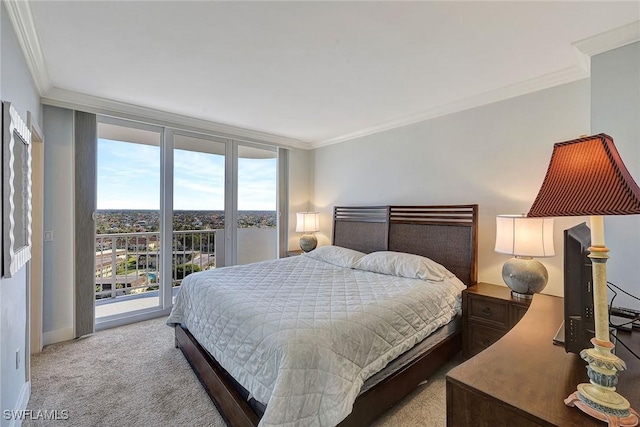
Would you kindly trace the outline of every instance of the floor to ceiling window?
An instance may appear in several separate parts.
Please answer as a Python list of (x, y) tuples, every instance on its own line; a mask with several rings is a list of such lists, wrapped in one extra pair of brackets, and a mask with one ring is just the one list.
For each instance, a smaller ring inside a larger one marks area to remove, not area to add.
[(97, 170), (97, 210), (94, 216), (96, 230), (95, 243), (96, 247), (95, 266), (96, 276), (95, 310), (97, 323), (139, 310), (160, 308), (159, 292), (160, 226), (160, 179), (162, 128), (132, 123), (122, 126), (118, 121), (103, 120), (98, 123)]
[(273, 147), (266, 147), (248, 144), (240, 144), (237, 149), (237, 211), (238, 215), (236, 221), (237, 228), (236, 245), (237, 255), (236, 264), (243, 264), (277, 258), (277, 192), (276, 188), (277, 176), (277, 150)]
[(279, 241), (277, 207), (278, 149), (269, 146), (103, 117), (99, 119), (98, 136), (96, 239), (96, 325), (98, 329), (147, 317), (150, 313), (169, 309), (183, 279), (191, 273), (228, 265), (239, 264), (277, 258)]
[(174, 287), (179, 286), (183, 278), (193, 272), (211, 269), (225, 264), (219, 252), (223, 252), (225, 221), (225, 156), (226, 144), (224, 140), (211, 137), (193, 136), (187, 134), (173, 133), (173, 241), (172, 278)]

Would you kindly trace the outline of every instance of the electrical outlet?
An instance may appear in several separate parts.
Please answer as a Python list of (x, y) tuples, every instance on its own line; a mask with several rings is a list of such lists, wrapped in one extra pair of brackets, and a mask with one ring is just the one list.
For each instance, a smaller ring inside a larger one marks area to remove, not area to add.
[(19, 369), (20, 367), (20, 349), (17, 349), (16, 352), (16, 369)]
[(49, 241), (53, 241), (53, 231), (44, 231), (43, 235), (43, 239), (45, 242)]

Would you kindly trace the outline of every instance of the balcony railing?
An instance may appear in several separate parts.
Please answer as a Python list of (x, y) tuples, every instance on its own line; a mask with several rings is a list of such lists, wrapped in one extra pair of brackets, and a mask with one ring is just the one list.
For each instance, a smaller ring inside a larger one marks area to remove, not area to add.
[[(160, 232), (140, 232), (96, 235), (95, 282), (96, 290), (95, 299), (112, 298), (158, 290), (161, 275), (160, 260)], [(194, 230), (192, 231), (174, 231), (172, 247), (172, 286), (180, 286), (184, 277), (193, 272), (216, 268), (215, 247), (215, 234), (223, 230)]]

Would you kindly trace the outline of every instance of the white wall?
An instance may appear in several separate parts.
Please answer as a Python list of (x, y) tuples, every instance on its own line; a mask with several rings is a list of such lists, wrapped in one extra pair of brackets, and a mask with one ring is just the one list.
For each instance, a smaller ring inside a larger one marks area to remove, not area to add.
[(45, 137), (44, 170), (44, 230), (51, 232), (54, 240), (43, 242), (43, 340), (45, 345), (74, 338), (74, 324), (73, 239), (74, 235), (73, 196), (74, 187), (73, 172), (73, 114), (71, 110), (55, 107), (43, 106), (43, 130)]
[(291, 250), (296, 250), (300, 249), (299, 240), (303, 233), (295, 233), (296, 223), (296, 213), (308, 211), (314, 208), (310, 192), (311, 187), (310, 182), (313, 171), (311, 161), (311, 153), (309, 150), (291, 149), (289, 157), (289, 212), (288, 235), (288, 244), (287, 248)]
[[(28, 339), (27, 322), (28, 311), (26, 295), (27, 289), (26, 266), (10, 279), (0, 279), (0, 426), (10, 425), (10, 421), (4, 419), (3, 410), (25, 409), (29, 396), (29, 384), (26, 379), (25, 367), (28, 361), (27, 346)], [(38, 94), (25, 61), (3, 3), (0, 9), (0, 27), (1, 37), (0, 60), (0, 99), (11, 102), (25, 121), (27, 116), (27, 111), (31, 111), (35, 120), (41, 125), (41, 110)], [(16, 370), (16, 351), (20, 352), (20, 366)], [(0, 247), (2, 238), (0, 235)]]
[[(640, 182), (640, 41), (630, 45), (594, 56), (591, 61), (591, 84), (592, 92), (591, 125), (592, 133), (605, 133), (611, 136), (626, 166), (636, 182)], [(640, 215), (632, 216), (613, 216), (605, 217), (606, 242), (611, 252), (607, 267), (608, 280), (637, 296), (640, 296), (640, 252), (637, 248), (640, 244)], [(619, 293), (613, 305), (640, 309), (640, 302)]]
[[(501, 269), (508, 256), (494, 253), (495, 219), (496, 214), (527, 213), (545, 176), (554, 143), (589, 134), (590, 94), (589, 80), (582, 80), (531, 94), (368, 136), (347, 142), (317, 149), (312, 152), (313, 172), (313, 199), (321, 213), (321, 231), (318, 235), (319, 244), (329, 244), (331, 237), (331, 215), (333, 205), (410, 204), (479, 204), (479, 280), (503, 285)], [(543, 293), (563, 295), (562, 230), (580, 222), (580, 218), (558, 218), (555, 222), (556, 257), (541, 259), (549, 271), (549, 283)]]

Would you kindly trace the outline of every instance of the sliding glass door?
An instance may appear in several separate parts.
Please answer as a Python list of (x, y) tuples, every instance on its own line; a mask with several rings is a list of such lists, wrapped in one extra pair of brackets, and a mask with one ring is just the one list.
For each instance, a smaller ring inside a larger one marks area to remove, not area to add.
[(229, 265), (243, 264), (277, 258), (278, 250), (278, 150), (274, 147), (105, 117), (100, 117), (98, 127), (98, 145), (95, 280), (96, 327), (101, 328), (143, 319), (160, 310), (168, 312), (184, 278), (192, 273)]
[(160, 307), (159, 292), (160, 275), (159, 265), (161, 253), (160, 216), (160, 179), (162, 128), (134, 123), (123, 123), (102, 117), (98, 125), (97, 170), (97, 210), (94, 216), (96, 229), (95, 244), (95, 310), (97, 322), (113, 319), (141, 310), (156, 309)]

